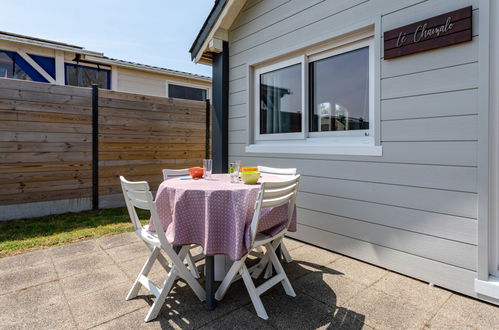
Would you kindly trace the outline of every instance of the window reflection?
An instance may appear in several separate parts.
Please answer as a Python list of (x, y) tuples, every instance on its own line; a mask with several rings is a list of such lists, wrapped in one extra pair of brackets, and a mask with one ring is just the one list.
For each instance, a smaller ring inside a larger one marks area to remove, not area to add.
[(297, 132), (301, 132), (302, 110), (301, 73), (301, 63), (266, 73), (260, 75), (260, 134), (290, 133)]
[(330, 131), (365, 130), (369, 129), (369, 47), (359, 49), (323, 59), (310, 63), (310, 110), (311, 114), (310, 123), (311, 132)]

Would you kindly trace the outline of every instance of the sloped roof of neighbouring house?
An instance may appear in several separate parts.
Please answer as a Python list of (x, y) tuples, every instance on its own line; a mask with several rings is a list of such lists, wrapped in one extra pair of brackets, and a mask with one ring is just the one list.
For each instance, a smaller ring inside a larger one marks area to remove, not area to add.
[(28, 36), (8, 32), (0, 31), (0, 40), (10, 41), (12, 42), (43, 47), (53, 49), (80, 54), (80, 58), (85, 60), (94, 62), (97, 64), (111, 65), (145, 71), (183, 77), (211, 82), (211, 78), (206, 76), (180, 71), (144, 64), (111, 58), (106, 56), (100, 52), (91, 51), (87, 50), (83, 47), (65, 43), (54, 41)]

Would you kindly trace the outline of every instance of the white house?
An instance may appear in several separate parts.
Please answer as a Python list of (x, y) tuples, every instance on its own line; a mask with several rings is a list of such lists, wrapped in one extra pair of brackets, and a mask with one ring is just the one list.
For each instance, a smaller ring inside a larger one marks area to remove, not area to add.
[(240, 159), (244, 164), (280, 167), (297, 167), (302, 176), (298, 205), (298, 230), (292, 237), (468, 295), (499, 304), (498, 147), (498, 32), (499, 3), (491, 0), (310, 0), (217, 0), (190, 51), (193, 61), (213, 65), (213, 154), (215, 171), (224, 171), (228, 160)]
[(211, 78), (204, 76), (120, 60), (107, 57), (102, 53), (87, 50), (78, 46), (0, 31), (0, 78), (10, 78), (84, 87), (88, 87), (96, 83), (102, 88), (139, 94), (200, 100), (210, 99), (211, 89)]

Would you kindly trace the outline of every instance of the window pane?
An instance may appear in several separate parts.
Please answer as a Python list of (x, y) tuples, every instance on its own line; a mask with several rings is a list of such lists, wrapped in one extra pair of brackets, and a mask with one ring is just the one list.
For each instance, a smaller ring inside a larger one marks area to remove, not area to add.
[(109, 89), (109, 70), (102, 69), (98, 69), (94, 68), (68, 64), (66, 67), (66, 83), (67, 85), (83, 87), (90, 87), (94, 84), (97, 84), (101, 88), (105, 89)]
[[(16, 61), (20, 59), (20, 56), (13, 52), (5, 51), (0, 51), (0, 77), (5, 78), (12, 78), (24, 80), (32, 80), (32, 78), (20, 67)], [(29, 64), (25, 63), (27, 67), (34, 71)], [(47, 81), (44, 78), (43, 81)], [(25, 62), (24, 60), (21, 61)]]
[(5, 52), (1, 51), (0, 52), (0, 77), (5, 78), (11, 78), (13, 77), (14, 69), (14, 64), (12, 59)]
[(310, 113), (310, 128), (311, 132), (324, 131), (369, 130), (369, 47), (360, 49), (327, 58), (310, 63)]
[(206, 89), (196, 88), (171, 84), (168, 84), (168, 96), (174, 98), (189, 99), (191, 100), (206, 101), (207, 97), (207, 93)]
[(266, 73), (260, 75), (260, 134), (290, 133), (295, 132), (301, 132), (302, 112), (302, 94), (301, 87), (302, 83), (301, 72), (301, 64), (297, 64), (291, 66)]

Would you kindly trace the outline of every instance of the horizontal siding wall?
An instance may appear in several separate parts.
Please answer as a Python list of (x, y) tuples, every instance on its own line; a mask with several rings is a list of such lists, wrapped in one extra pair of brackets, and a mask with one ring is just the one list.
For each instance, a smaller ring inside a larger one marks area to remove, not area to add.
[[(229, 159), (241, 159), (244, 164), (283, 167), (296, 166), (302, 177), (298, 202), (298, 231), (290, 236), (474, 296), (473, 283), (477, 265), (477, 230), (478, 58), (478, 1), (462, 0), (450, 1), (428, 0), (351, 0), (345, 1), (249, 0), (229, 32), (230, 69), (229, 74)], [(473, 41), (388, 61), (380, 59), (380, 75), (374, 78), (380, 88), (381, 142), (383, 149), (383, 157), (360, 156), (246, 153), (248, 110), (247, 64), (296, 45), (305, 45), (311, 36), (324, 38), (352, 24), (381, 15), (381, 32), (469, 5), (473, 6)]]

